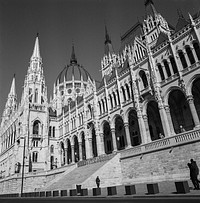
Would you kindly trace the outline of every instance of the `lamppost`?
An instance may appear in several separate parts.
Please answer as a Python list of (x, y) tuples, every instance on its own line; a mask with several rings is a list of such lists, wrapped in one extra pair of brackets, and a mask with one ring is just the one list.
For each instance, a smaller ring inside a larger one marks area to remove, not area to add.
[(23, 194), (23, 189), (24, 177), (24, 173), (25, 159), (25, 147), (26, 141), (26, 137), (24, 137), (24, 141), (23, 152), (23, 161), (22, 170), (22, 174), (21, 187), (21, 198)]

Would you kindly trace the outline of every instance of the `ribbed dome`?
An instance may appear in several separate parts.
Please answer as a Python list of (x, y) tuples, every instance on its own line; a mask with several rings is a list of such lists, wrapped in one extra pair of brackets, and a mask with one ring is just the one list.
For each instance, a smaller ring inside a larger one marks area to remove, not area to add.
[(61, 72), (58, 76), (57, 78), (57, 82), (58, 80), (60, 84), (61, 83), (64, 81), (64, 76), (66, 81), (72, 81), (72, 80), (74, 76), (74, 80), (77, 81), (77, 80), (80, 81), (81, 79), (81, 75), (83, 80), (83, 81), (87, 81), (89, 76), (91, 78), (90, 74), (81, 66), (78, 64), (69, 64), (71, 65), (67, 65)]
[(75, 82), (76, 81), (81, 81), (81, 76), (83, 80), (83, 81), (87, 81), (89, 76), (91, 78), (90, 74), (82, 67), (84, 66), (79, 65), (77, 62), (77, 61), (74, 50), (74, 46), (72, 46), (72, 52), (70, 61), (70, 65), (65, 66), (65, 68), (61, 71), (56, 80), (57, 81), (60, 83), (63, 83), (65, 76), (65, 81), (72, 81), (74, 77)]

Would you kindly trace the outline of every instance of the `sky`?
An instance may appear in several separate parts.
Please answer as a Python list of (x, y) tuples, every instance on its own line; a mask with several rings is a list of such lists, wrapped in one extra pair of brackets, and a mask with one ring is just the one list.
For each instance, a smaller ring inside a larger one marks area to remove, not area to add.
[[(111, 38), (114, 49), (117, 53), (120, 47), (120, 37), (138, 21), (143, 19), (145, 12), (144, 0), (0, 0), (0, 118), (3, 112), (12, 81), (13, 75), (16, 74), (16, 87), (18, 102), (20, 102), (25, 76), (27, 72), (30, 60), (32, 54), (37, 33), (39, 33), (40, 52), (43, 62), (43, 66), (46, 83), (48, 91), (48, 98), (52, 95), (53, 89), (53, 85), (59, 73), (61, 72), (65, 65), (69, 64), (72, 48), (72, 44), (74, 44), (77, 60), (90, 74), (96, 80), (101, 81), (101, 60), (104, 54), (105, 24), (106, 24), (108, 32)], [(154, 5), (157, 11), (171, 24), (175, 26), (178, 18), (177, 9), (180, 9), (185, 18), (188, 18), (188, 12), (194, 14), (200, 10), (200, 0), (154, 0)]]

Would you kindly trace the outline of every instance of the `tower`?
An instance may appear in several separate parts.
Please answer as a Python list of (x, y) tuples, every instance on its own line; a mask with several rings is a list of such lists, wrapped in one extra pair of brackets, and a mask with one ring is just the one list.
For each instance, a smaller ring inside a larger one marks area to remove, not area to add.
[(45, 80), (43, 72), (42, 59), (40, 55), (39, 38), (38, 33), (37, 35), (32, 55), (30, 59), (30, 63), (24, 83), (24, 87), (21, 100), (21, 108), (23, 112), (21, 119), (22, 126), (23, 130), (21, 134), (24, 137), (26, 137), (25, 149), (25, 157), (27, 157), (25, 161), (25, 166), (29, 166), (24, 169), (30, 171), (44, 170), (47, 166), (47, 161), (48, 151), (47, 147), (48, 143), (48, 114), (47, 93), (47, 89), (45, 84)]

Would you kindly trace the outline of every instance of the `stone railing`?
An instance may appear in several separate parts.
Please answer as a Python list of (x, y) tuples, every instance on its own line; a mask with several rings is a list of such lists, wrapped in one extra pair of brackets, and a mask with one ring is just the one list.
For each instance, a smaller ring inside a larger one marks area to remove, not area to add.
[(121, 159), (123, 159), (148, 153), (168, 148), (172, 148), (172, 147), (185, 144), (197, 141), (200, 141), (200, 129), (196, 129), (194, 130), (193, 130), (178, 134), (174, 136), (168, 137), (163, 139), (159, 139), (146, 144), (141, 145), (134, 147), (121, 151)]
[(113, 154), (99, 156), (97, 157), (92, 158), (85, 160), (79, 161), (77, 164), (78, 168), (79, 167), (87, 165), (96, 163), (100, 162), (107, 161), (114, 157), (116, 153), (111, 153)]

